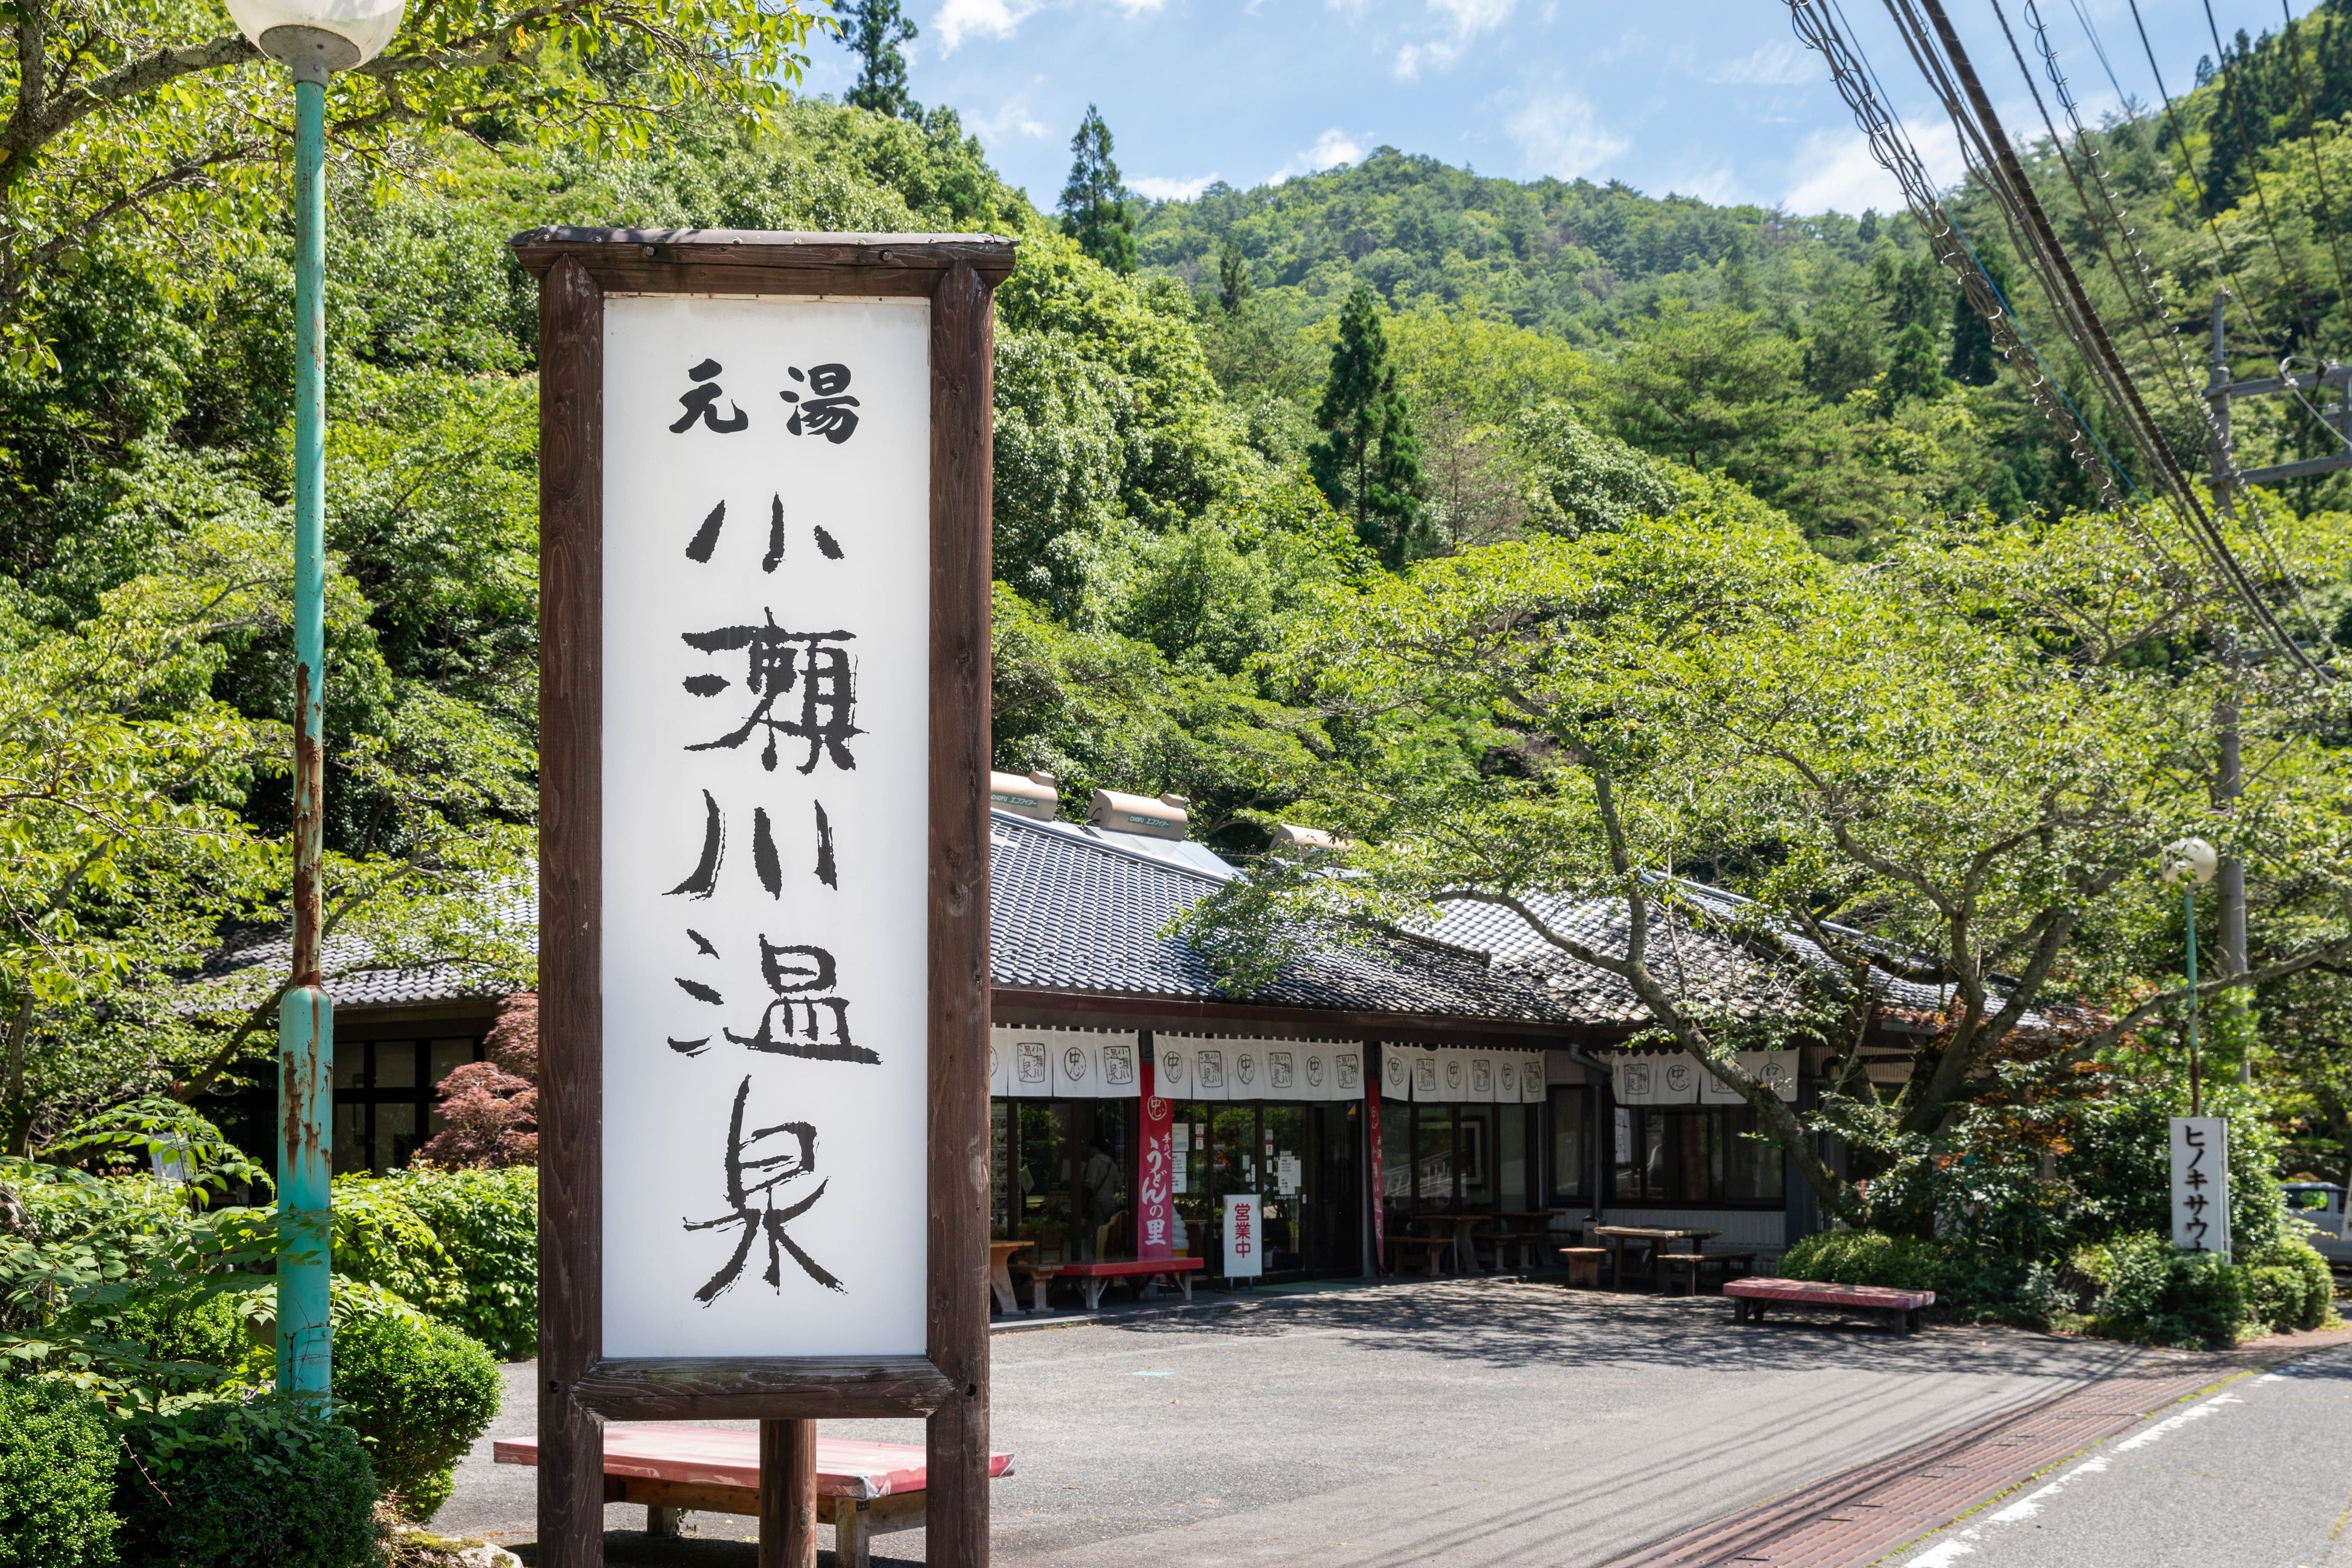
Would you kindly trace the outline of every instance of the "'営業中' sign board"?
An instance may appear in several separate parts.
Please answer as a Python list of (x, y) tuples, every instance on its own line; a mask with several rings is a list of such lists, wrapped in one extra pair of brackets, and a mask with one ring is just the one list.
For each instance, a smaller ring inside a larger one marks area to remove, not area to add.
[(2170, 1120), (2170, 1159), (2173, 1241), (2177, 1248), (2226, 1255), (2230, 1252), (2227, 1122), (2221, 1118), (2175, 1118)]
[(1264, 1274), (1264, 1231), (1261, 1198), (1255, 1194), (1227, 1194), (1223, 1202), (1224, 1275), (1229, 1278), (1258, 1278)]
[(540, 1473), (542, 1562), (600, 1563), (603, 1489), (598, 1419), (761, 1418), (763, 1522), (789, 1541), (814, 1529), (814, 1504), (797, 1505), (819, 1417), (928, 1416), (930, 1557), (971, 1564), (986, 1558), (988, 630), (992, 288), (1011, 270), (1012, 245), (984, 237), (824, 236), (556, 229), (520, 236), (517, 254), (541, 283), (541, 1362)]

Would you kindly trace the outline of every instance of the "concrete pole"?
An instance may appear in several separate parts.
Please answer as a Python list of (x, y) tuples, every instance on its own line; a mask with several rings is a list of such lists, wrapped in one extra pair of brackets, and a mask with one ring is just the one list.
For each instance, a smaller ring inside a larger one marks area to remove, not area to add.
[(325, 66), (314, 61), (296, 62), (296, 360), (294, 679), (295, 682), (292, 984), (280, 1005), (276, 1383), (282, 1391), (325, 1394), (331, 1385), (331, 1154), (333, 1047), (331, 1002), (321, 986), (320, 943), (323, 766), (323, 430), (324, 425), (323, 197)]
[(2225, 293), (2217, 289), (2213, 299), (2211, 321), (2211, 353), (2207, 395), (2211, 419), (2209, 428), (2210, 489), (2215, 509), (2226, 516), (2231, 513), (2233, 458), (2230, 443), (2231, 425), (2230, 402), (2226, 389), (2231, 378), (2226, 354), (2225, 322)]

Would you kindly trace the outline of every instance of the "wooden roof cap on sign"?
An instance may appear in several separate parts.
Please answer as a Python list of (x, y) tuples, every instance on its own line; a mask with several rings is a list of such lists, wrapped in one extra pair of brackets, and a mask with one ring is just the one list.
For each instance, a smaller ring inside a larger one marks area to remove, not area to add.
[(524, 268), (541, 279), (561, 257), (576, 257), (605, 291), (833, 293), (929, 296), (942, 275), (959, 264), (968, 264), (992, 287), (1008, 276), (1014, 263), (1015, 241), (991, 235), (805, 233), (721, 229), (612, 228), (547, 226), (519, 233), (509, 241)]

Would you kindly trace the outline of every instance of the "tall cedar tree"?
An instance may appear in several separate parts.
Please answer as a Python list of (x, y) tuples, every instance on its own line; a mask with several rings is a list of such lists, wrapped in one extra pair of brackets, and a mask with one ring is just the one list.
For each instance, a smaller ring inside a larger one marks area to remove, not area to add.
[(865, 62), (857, 82), (844, 97), (846, 103), (882, 115), (912, 120), (920, 119), (921, 108), (908, 94), (906, 60), (898, 46), (919, 36), (916, 25), (902, 16), (898, 0), (859, 0), (851, 12), (850, 37), (852, 48)]
[[(1991, 384), (1996, 378), (1997, 352), (1990, 328), (1963, 290), (1956, 291), (1953, 306), (1950, 353), (1945, 374), (1962, 384), (1979, 386)], [(1988, 246), (1979, 252), (1984, 273), (2005, 303), (2008, 290), (2007, 268), (2000, 254)]]
[(1087, 255), (1117, 273), (1127, 275), (1134, 271), (1136, 255), (1135, 221), (1113, 153), (1113, 139), (1097, 107), (1091, 103), (1070, 145), (1075, 158), (1059, 205), (1065, 233), (1076, 240)]
[(1418, 440), (1404, 397), (1398, 388), (1374, 294), (1359, 282), (1345, 301), (1324, 397), (1317, 412), (1318, 426), (1328, 434), (1307, 448), (1311, 477), (1337, 511), (1352, 518), (1358, 537), (1392, 569), (1434, 551), (1435, 531), (1423, 510)]
[(1223, 243), (1218, 259), (1221, 307), (1229, 315), (1235, 313), (1252, 290), (1245, 254), (1238, 239), (1228, 236)]

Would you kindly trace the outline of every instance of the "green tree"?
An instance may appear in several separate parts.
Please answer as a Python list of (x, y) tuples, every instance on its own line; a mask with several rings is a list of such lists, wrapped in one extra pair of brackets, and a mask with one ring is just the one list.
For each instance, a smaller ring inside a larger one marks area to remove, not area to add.
[[(1968, 386), (1991, 385), (1996, 378), (1997, 353), (1989, 325), (1969, 300), (1965, 291), (1955, 291), (1951, 319), (1951, 347), (1945, 372), (1950, 378)], [(2008, 298), (2007, 268), (1999, 253), (1988, 246), (1978, 252), (1988, 279), (2004, 300)]]
[(856, 0), (846, 31), (852, 50), (863, 60), (859, 79), (844, 97), (844, 102), (888, 117), (919, 121), (922, 110), (908, 93), (906, 59), (899, 46), (919, 36), (916, 25), (902, 15), (898, 0)]
[(1096, 106), (1091, 104), (1070, 144), (1074, 161), (1059, 203), (1064, 232), (1076, 240), (1086, 254), (1118, 274), (1132, 273), (1136, 264), (1135, 218), (1113, 154), (1113, 137)]
[(1218, 257), (1219, 300), (1223, 310), (1229, 316), (1238, 311), (1252, 289), (1246, 258), (1238, 237), (1228, 236), (1220, 249)]
[(1315, 421), (1326, 436), (1309, 447), (1309, 467), (1316, 482), (1335, 509), (1351, 520), (1359, 539), (1393, 568), (1429, 552), (1435, 541), (1423, 509), (1418, 438), (1391, 358), (1375, 295), (1360, 282), (1352, 289), (1342, 309), (1328, 375)]
[(1804, 384), (1817, 395), (1832, 404), (1842, 403), (1848, 395), (1874, 382), (1885, 366), (1885, 335), (1884, 318), (1859, 275), (1849, 275), (1815, 308), (1806, 321), (1807, 332), (1802, 357)]
[[(94, 255), (138, 253), (183, 270), (182, 287), (201, 285), (222, 259), (254, 251), (283, 207), (291, 79), (203, 0), (16, 0), (5, 15), (12, 44), (0, 68), (7, 94), (0, 124), (0, 330), (17, 356), (49, 357), (45, 310), (62, 277)], [(330, 140), (353, 153), (378, 158), (413, 144), (419, 131), (460, 126), (491, 138), (569, 137), (642, 146), (655, 114), (690, 100), (751, 109), (778, 101), (783, 82), (797, 79), (811, 15), (790, 0), (444, 0), (413, 8), (390, 47), (362, 68), (335, 75), (328, 88)]]
[(1908, 399), (1936, 400), (1950, 387), (1937, 366), (1937, 345), (1933, 332), (1916, 322), (1905, 326), (1896, 335), (1881, 389), (1885, 404), (1890, 409)]

